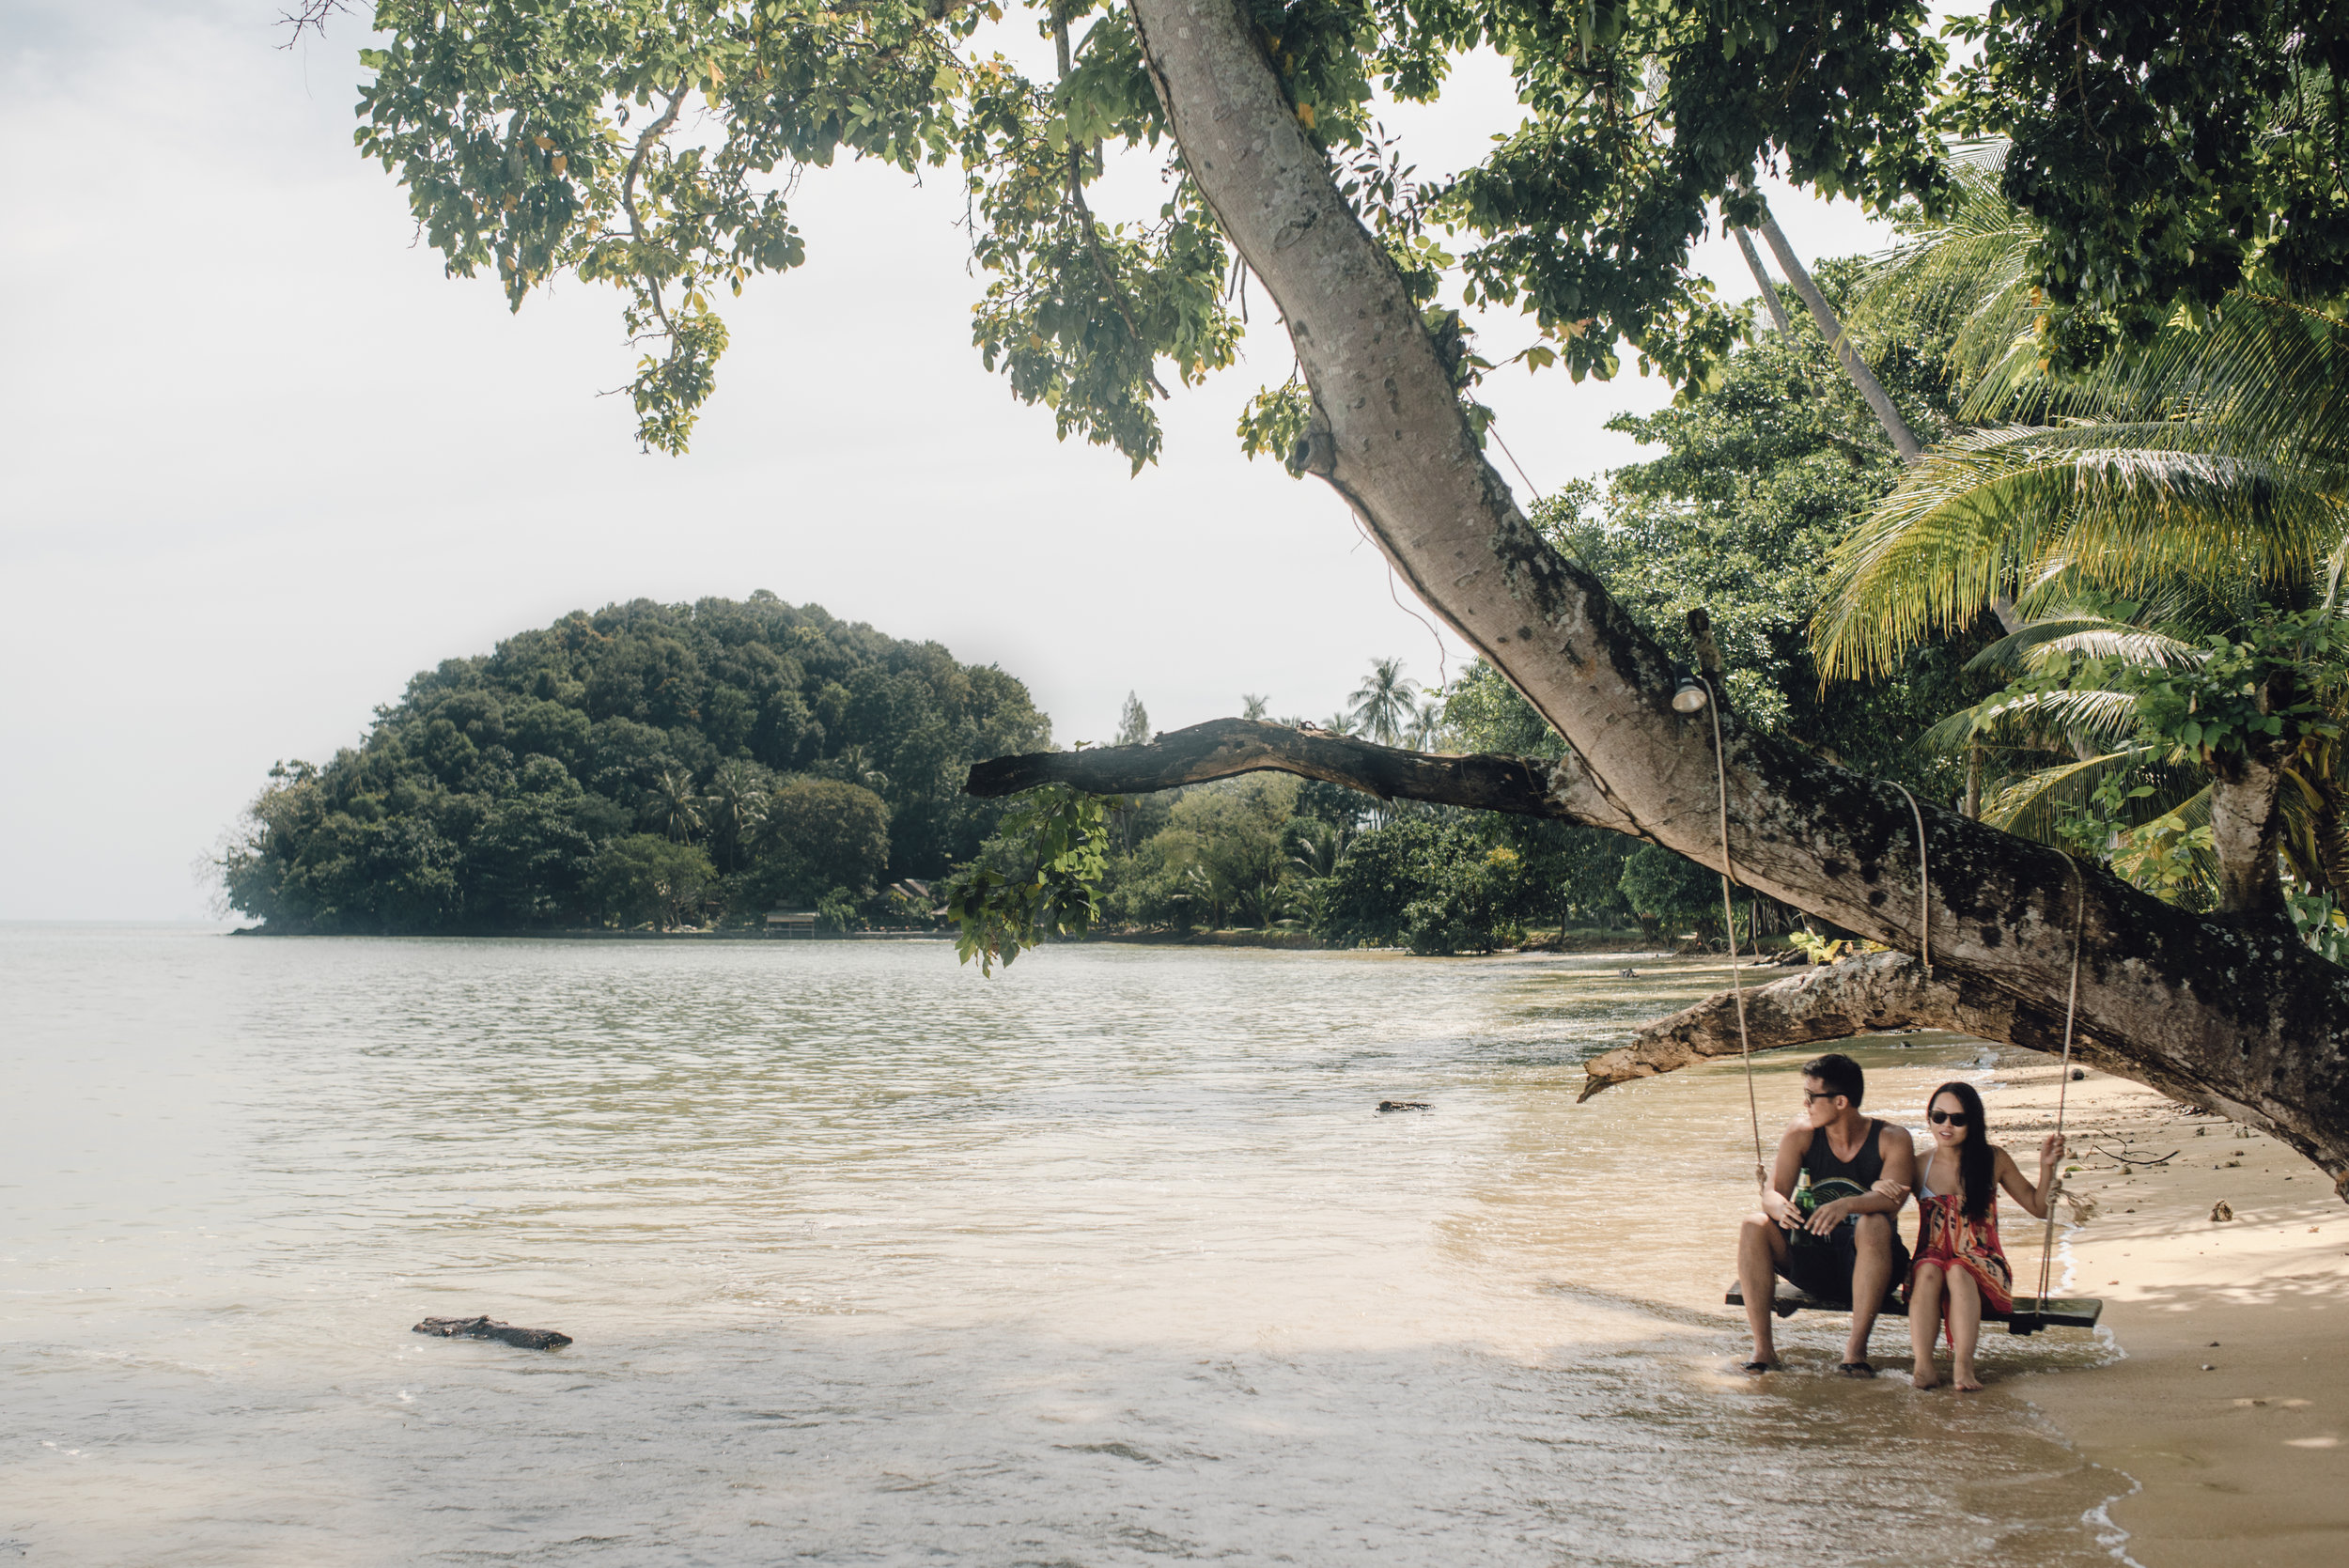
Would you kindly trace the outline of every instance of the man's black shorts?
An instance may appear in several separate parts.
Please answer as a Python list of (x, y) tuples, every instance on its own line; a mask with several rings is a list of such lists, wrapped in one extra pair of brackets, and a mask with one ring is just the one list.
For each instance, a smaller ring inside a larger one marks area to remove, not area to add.
[[(1807, 1294), (1825, 1301), (1849, 1306), (1851, 1299), (1851, 1282), (1857, 1260), (1856, 1225), (1847, 1219), (1826, 1237), (1788, 1237), (1788, 1256), (1775, 1270)], [(1909, 1252), (1895, 1228), (1891, 1243), (1892, 1258), (1890, 1287), (1895, 1291), (1906, 1283), (1910, 1265)]]

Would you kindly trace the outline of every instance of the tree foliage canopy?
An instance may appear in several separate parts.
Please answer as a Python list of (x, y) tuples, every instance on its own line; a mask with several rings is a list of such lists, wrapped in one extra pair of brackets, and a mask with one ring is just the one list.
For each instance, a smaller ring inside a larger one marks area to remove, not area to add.
[[(2249, 276), (2307, 298), (2338, 295), (2349, 280), (2349, 199), (2341, 80), (2349, 22), (2317, 0), (2147, 7), (2083, 0), (1999, 5), (1951, 24), (1977, 52), (1957, 70), (1919, 0), (1242, 0), (1299, 121), (1346, 176), (1342, 186), (1425, 303), (1449, 281), (1460, 303), (1516, 307), (1531, 318), (1527, 362), (1611, 376), (1622, 342), (1674, 380), (1703, 383), (1742, 330), (1687, 258), (1714, 218), (1753, 224), (1760, 170), (1886, 211), (1911, 197), (1936, 209), (1952, 196), (1941, 132), (2013, 138), (2005, 191), (2060, 239), (2033, 257), (2058, 352), (2077, 359), (2124, 330), (2142, 336), (2181, 296), (2209, 306)], [(620, 289), (628, 334), (646, 346), (630, 387), (646, 445), (682, 451), (728, 340), (716, 300), (806, 258), (790, 199), (803, 172), (848, 158), (958, 170), (971, 199), (972, 256), (985, 281), (973, 342), (1020, 399), (1051, 407), (1060, 433), (1114, 445), (1140, 465), (1158, 452), (1161, 366), (1188, 380), (1231, 362), (1242, 331), (1229, 246), (1175, 155), (1130, 15), (1104, 0), (1061, 0), (1007, 17), (1000, 0), (377, 0), (356, 143), (400, 179), (422, 233), (458, 276), (493, 271), (514, 307), (565, 272)], [(1463, 53), (1487, 47), (1508, 61), (1517, 101), (1496, 106), (1489, 154), (1449, 182), (1421, 182), (1375, 118), (1376, 101), (1434, 101)], [(1163, 197), (1151, 211), (1096, 212), (1107, 145), (1163, 160)], [(1029, 27), (1056, 44), (1050, 74), (1026, 62)], [(1249, 427), (1297, 423), (1293, 391)], [(346, 0), (308, 0), (300, 24), (323, 23)]]

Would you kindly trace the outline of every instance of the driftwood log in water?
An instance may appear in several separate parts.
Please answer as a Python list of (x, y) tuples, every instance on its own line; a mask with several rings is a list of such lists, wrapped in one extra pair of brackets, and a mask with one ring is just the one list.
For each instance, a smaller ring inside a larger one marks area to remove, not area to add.
[(484, 1316), (465, 1318), (428, 1317), (413, 1327), (412, 1332), (443, 1337), (493, 1340), (527, 1349), (555, 1349), (574, 1343), (571, 1337), (557, 1330), (519, 1327)]

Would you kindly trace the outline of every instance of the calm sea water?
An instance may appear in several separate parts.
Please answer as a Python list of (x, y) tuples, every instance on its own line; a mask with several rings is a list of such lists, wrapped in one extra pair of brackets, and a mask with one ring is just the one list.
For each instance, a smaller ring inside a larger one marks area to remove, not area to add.
[[(1784, 1343), (1795, 1370), (1757, 1387), (1734, 1374), (1739, 1319), (1719, 1304), (1750, 1158), (1743, 1087), (1713, 1067), (1574, 1103), (1582, 1056), (1708, 987), (1692, 975), (1623, 981), (1607, 959), (1420, 960), (1369, 955), (1060, 948), (984, 982), (941, 945), (238, 940), (179, 929), (0, 927), (0, 1559), (55, 1564), (824, 1563), (1135, 1564), (1171, 1559), (1318, 1564), (2109, 1562), (2093, 1511), (2129, 1482), (2084, 1463), (2010, 1384), (1970, 1402), (1831, 1377), (1840, 1325), (1799, 1325)], [(412, 1335), (422, 1316), (482, 1313), (577, 1337), (556, 1354)], [(1991, 1346), (1999, 1365), (2089, 1366), (2109, 1347), (2055, 1335)], [(1790, 1060), (1764, 1070), (1766, 1104), (1788, 1100)], [(1408, 1096), (1432, 1111), (1379, 1116), (1377, 1102)], [(1950, 1041), (1924, 1049), (1965, 1064), (1979, 1048)]]

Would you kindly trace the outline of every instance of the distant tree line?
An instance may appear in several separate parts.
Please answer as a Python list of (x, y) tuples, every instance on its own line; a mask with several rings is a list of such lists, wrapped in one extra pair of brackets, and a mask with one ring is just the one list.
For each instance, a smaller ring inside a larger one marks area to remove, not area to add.
[(1002, 808), (959, 793), (972, 760), (1048, 746), (1050, 728), (1022, 683), (996, 667), (960, 664), (939, 644), (903, 641), (761, 591), (743, 602), (711, 598), (688, 606), (635, 600), (514, 635), (487, 656), (451, 660), (415, 676), (357, 745), (323, 763), (276, 766), (220, 862), (228, 903), (276, 931), (423, 934), (756, 920), (777, 904), (822, 909), (834, 924), (880, 911), (884, 883), (936, 877), (979, 850)]
[[(1481, 812), (1377, 800), (1341, 786), (1276, 773), (1259, 773), (1142, 798), (1110, 814), (1111, 837), (1099, 904), (1105, 924), (1178, 934), (1214, 928), (1289, 929), (1349, 944), (1405, 947), (1423, 954), (1481, 952), (1522, 941), (1532, 931), (1570, 927), (1641, 928), (1649, 939), (1719, 927), (1718, 885), (1707, 871), (1670, 852), (1593, 830)], [(1539, 750), (1532, 734), (1487, 733), (1491, 721), (1540, 727), (1530, 709), (1497, 705), (1481, 668), (1442, 694), (1423, 695), (1395, 660), (1381, 660), (1348, 707), (1314, 727), (1379, 736), (1430, 748)], [(1146, 709), (1129, 695), (1119, 737), (1124, 744), (1148, 739)], [(1012, 846), (994, 846), (1008, 866), (1017, 857)]]

